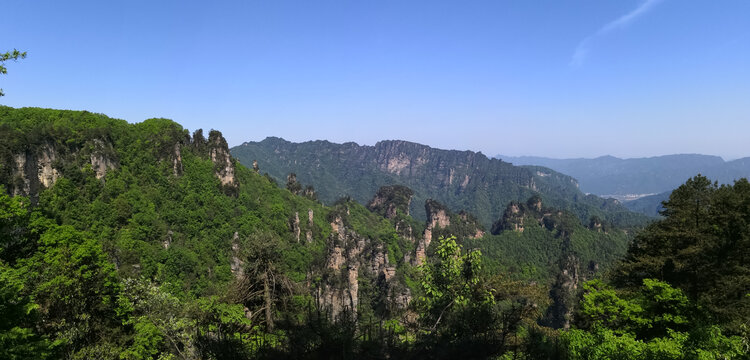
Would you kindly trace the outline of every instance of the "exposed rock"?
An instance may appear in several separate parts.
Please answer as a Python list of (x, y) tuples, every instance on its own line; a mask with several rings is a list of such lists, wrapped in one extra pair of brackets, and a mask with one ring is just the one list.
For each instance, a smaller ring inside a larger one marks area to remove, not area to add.
[(367, 206), (370, 210), (390, 219), (396, 218), (397, 211), (401, 211), (405, 215), (409, 216), (409, 209), (413, 195), (413, 191), (407, 187), (399, 185), (397, 185), (379, 187), (379, 189)]
[(327, 258), (326, 267), (332, 274), (324, 279), (324, 285), (319, 289), (318, 296), (319, 306), (329, 311), (332, 317), (336, 318), (345, 313), (355, 316), (358, 303), (358, 293), (359, 257), (365, 245), (364, 239), (354, 232), (347, 230), (340, 215), (336, 217), (330, 224), (333, 230), (329, 242), (329, 253)]
[(294, 194), (300, 194), (302, 190), (302, 186), (297, 180), (296, 175), (295, 173), (291, 173), (287, 175), (286, 189), (293, 193)]
[(94, 148), (90, 156), (90, 163), (97, 179), (101, 179), (105, 177), (108, 170), (117, 168), (117, 163), (107, 155), (114, 152), (112, 149), (112, 145), (99, 139), (93, 139)]
[(425, 204), (425, 207), (427, 215), (427, 222), (423, 238), (417, 245), (416, 254), (416, 264), (422, 264), (426, 257), (426, 251), (433, 239), (433, 231), (439, 228), (446, 228), (451, 225), (450, 220), (449, 213), (446, 207), (434, 200), (428, 199)]
[(400, 175), (404, 169), (410, 166), (411, 162), (407, 154), (403, 153), (398, 154), (389, 158), (385, 164), (385, 170), (390, 173), (394, 173)]
[(382, 244), (373, 249), (373, 251), (370, 257), (370, 269), (373, 274), (377, 277), (383, 277), (387, 281), (394, 277), (396, 273), (396, 267), (390, 264), (388, 257), (388, 255), (384, 250)]
[[(513, 201), (509, 204), (502, 217), (494, 223), (491, 230), (492, 234), (498, 234), (505, 230), (523, 232), (524, 228), (534, 222), (550, 230), (558, 229), (562, 232), (570, 232), (570, 229), (563, 224), (577, 223), (577, 219), (573, 219), (573, 215), (566, 213), (562, 211), (544, 208), (540, 196), (533, 196), (525, 203)], [(531, 223), (526, 222), (531, 220)]]
[(300, 230), (300, 225), (299, 212), (295, 212), (294, 217), (291, 223), (291, 227), (297, 241), (298, 243), (300, 239), (301, 228)]
[(581, 282), (579, 265), (576, 256), (569, 255), (563, 259), (561, 266), (561, 271), (558, 276), (550, 291), (550, 296), (553, 303), (548, 309), (543, 322), (546, 325), (556, 329), (569, 329), (572, 318), (579, 283)]
[(170, 245), (171, 247), (173, 232), (170, 230), (169, 230), (166, 235), (163, 241), (162, 240), (162, 245), (165, 250), (169, 249)]
[(445, 237), (454, 236), (458, 238), (479, 238), (484, 236), (484, 231), (478, 220), (470, 214), (464, 211), (454, 214), (449, 211), (447, 207), (434, 200), (427, 200), (425, 204), (426, 213), (428, 218), (422, 238), (417, 244), (414, 264), (420, 264), (424, 262), (427, 250), (432, 241), (440, 237)]
[(181, 151), (181, 145), (180, 143), (176, 143), (174, 147), (173, 154), (172, 153), (173, 172), (174, 176), (179, 176), (183, 174), (183, 169)]
[(49, 188), (56, 182), (60, 175), (59, 171), (53, 166), (57, 158), (57, 153), (52, 145), (47, 143), (40, 148), (37, 163), (37, 173), (40, 184), (45, 188)]
[(253, 160), (252, 164), (252, 168), (257, 174), (259, 171), (259, 166), (257, 160)]
[[(215, 175), (224, 187), (236, 189), (238, 186), (238, 182), (235, 175), (235, 167), (228, 149), (227, 142), (219, 131), (213, 130), (209, 133), (208, 145), (210, 158), (215, 166)], [(202, 131), (200, 134), (194, 135), (193, 143), (198, 143), (201, 141), (196, 136), (202, 137)]]
[(15, 168), (13, 172), (14, 178), (17, 180), (13, 189), (13, 196), (30, 196), (32, 193), (32, 187), (34, 184), (31, 179), (36, 180), (36, 174), (37, 170), (34, 165), (36, 160), (27, 152), (16, 154), (14, 157)]
[(524, 219), (526, 214), (520, 203), (514, 201), (509, 204), (501, 219), (494, 224), (491, 230), (493, 234), (498, 234), (505, 230), (510, 230), (518, 232), (524, 232)]
[[(575, 181), (569, 177), (550, 170), (536, 167), (519, 167), (497, 159), (488, 159), (484, 154), (468, 151), (442, 150), (406, 141), (382, 141), (373, 146), (360, 146), (354, 143), (336, 144), (325, 141), (313, 141), (302, 143), (292, 143), (279, 138), (268, 138), (260, 142), (246, 143), (231, 149), (239, 161), (251, 167), (253, 159), (259, 159), (275, 165), (273, 169), (266, 169), (275, 177), (284, 179), (289, 172), (295, 171), (303, 182), (309, 182), (318, 188), (318, 198), (325, 203), (333, 203), (344, 194), (350, 194), (356, 201), (367, 204), (372, 198), (373, 193), (381, 186), (399, 184), (411, 186), (415, 193), (414, 199), (422, 204), (426, 197), (439, 200), (451, 209), (458, 210), (464, 208), (477, 216), (481, 224), (487, 228), (502, 215), (503, 208), (498, 209), (497, 204), (507, 205), (511, 200), (525, 200), (535, 188), (545, 197), (566, 208), (576, 208), (578, 213), (587, 218), (593, 213), (604, 213), (625, 211), (624, 207), (613, 204), (598, 205), (595, 196), (587, 196), (577, 190)], [(415, 206), (410, 213), (416, 219), (426, 222), (426, 214), (421, 206)], [(314, 175), (324, 168), (333, 176), (325, 179), (326, 187), (321, 187), (323, 179)], [(467, 197), (482, 201), (464, 202)]]
[(427, 228), (434, 228), (438, 227), (443, 228), (449, 227), (451, 223), (448, 210), (445, 206), (434, 200), (428, 199), (425, 204), (425, 207), (428, 218), (427, 219)]
[(239, 235), (236, 231), (233, 236), (232, 243), (232, 257), (230, 265), (230, 269), (233, 275), (238, 279), (244, 277), (243, 270), (243, 263), (239, 256), (240, 256), (240, 252)]
[(314, 213), (312, 209), (308, 209), (308, 228), (306, 231), (306, 240), (308, 243), (313, 241), (313, 235), (312, 231), (314, 222), (313, 221), (314, 217)]

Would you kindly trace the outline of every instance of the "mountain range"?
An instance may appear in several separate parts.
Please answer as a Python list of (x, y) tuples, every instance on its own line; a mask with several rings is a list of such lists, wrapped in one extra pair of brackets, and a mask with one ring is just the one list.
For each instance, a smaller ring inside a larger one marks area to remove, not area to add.
[(261, 172), (265, 172), (280, 182), (286, 182), (289, 175), (293, 173), (298, 181), (317, 189), (318, 198), (329, 205), (339, 198), (348, 196), (361, 203), (366, 203), (379, 187), (389, 185), (405, 185), (414, 191), (414, 201), (410, 210), (415, 218), (422, 220), (427, 217), (421, 206), (426, 199), (436, 199), (456, 212), (464, 210), (474, 215), (487, 228), (501, 216), (511, 201), (524, 201), (534, 195), (540, 195), (546, 204), (574, 213), (586, 224), (593, 216), (623, 226), (642, 224), (647, 220), (644, 216), (630, 212), (615, 200), (585, 194), (579, 190), (577, 181), (572, 177), (544, 167), (515, 166), (505, 161), (489, 158), (478, 152), (435, 149), (425, 145), (399, 140), (380, 141), (372, 147), (350, 143), (338, 144), (326, 141), (290, 142), (277, 137), (270, 137), (258, 142), (246, 142), (230, 149), (233, 156), (246, 166), (257, 164)]
[(643, 158), (635, 158), (623, 159), (611, 156), (604, 156), (595, 158), (557, 159), (543, 157), (525, 156), (518, 157), (499, 155), (495, 157), (520, 166), (543, 166), (571, 176), (579, 182), (581, 191), (602, 196), (652, 195), (671, 191), (696, 174), (701, 174), (722, 183), (730, 184), (737, 179), (750, 176), (750, 157), (725, 162), (721, 157), (696, 154), (678, 154)]

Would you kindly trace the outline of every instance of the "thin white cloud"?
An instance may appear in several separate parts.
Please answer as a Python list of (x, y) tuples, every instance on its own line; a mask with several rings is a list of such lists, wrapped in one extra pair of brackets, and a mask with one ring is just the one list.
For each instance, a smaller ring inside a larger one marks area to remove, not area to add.
[(636, 19), (649, 11), (662, 0), (646, 0), (632, 11), (609, 23), (602, 27), (593, 34), (583, 39), (576, 48), (571, 58), (570, 64), (574, 66), (581, 66), (587, 57), (590, 51), (590, 43), (597, 38), (601, 37), (614, 30), (626, 27)]

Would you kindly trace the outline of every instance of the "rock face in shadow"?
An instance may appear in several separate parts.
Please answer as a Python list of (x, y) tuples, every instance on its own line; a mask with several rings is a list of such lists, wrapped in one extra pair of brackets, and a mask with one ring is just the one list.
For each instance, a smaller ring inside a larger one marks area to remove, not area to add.
[(409, 216), (409, 210), (414, 192), (406, 186), (398, 185), (380, 187), (375, 195), (367, 206), (370, 210), (388, 219), (392, 219), (396, 217), (397, 213), (400, 212), (405, 216)]
[(550, 290), (550, 297), (552, 300), (552, 304), (548, 309), (542, 322), (544, 325), (557, 329), (569, 329), (573, 316), (574, 307), (576, 302), (579, 285), (584, 281), (578, 264), (578, 260), (574, 255), (570, 254), (562, 259), (560, 272)]

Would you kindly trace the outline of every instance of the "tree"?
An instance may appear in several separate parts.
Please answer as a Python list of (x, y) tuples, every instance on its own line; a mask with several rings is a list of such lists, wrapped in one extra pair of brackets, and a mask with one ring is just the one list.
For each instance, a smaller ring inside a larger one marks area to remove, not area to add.
[(53, 225), (41, 235), (39, 250), (31, 257), (19, 261), (20, 269), (25, 275), (27, 286), (35, 300), (40, 305), (41, 321), (40, 327), (43, 333), (50, 334), (56, 345), (61, 345), (61, 351), (70, 355), (91, 345), (98, 346), (117, 339), (109, 337), (120, 325), (115, 313), (116, 301), (120, 291), (120, 285), (113, 265), (102, 251), (101, 244), (87, 233), (81, 232), (70, 226)]
[[(20, 58), (22, 59), (26, 57), (27, 53), (19, 51), (15, 49), (0, 55), (0, 74), (7, 74), (7, 69), (4, 65), (5, 61), (11, 60), (16, 61)], [(5, 95), (0, 87), (0, 97)]]
[(618, 267), (615, 279), (618, 286), (637, 287), (646, 278), (655, 278), (666, 282), (684, 291), (686, 295), (717, 319), (719, 324), (731, 332), (738, 333), (742, 327), (750, 325), (750, 305), (750, 267), (747, 262), (750, 258), (750, 183), (745, 179), (740, 179), (733, 184), (719, 186), (699, 174), (676, 189), (664, 204), (663, 214), (665, 218), (648, 226), (634, 240), (623, 263)]
[(415, 303), (419, 315), (418, 348), (439, 358), (471, 353), (471, 357), (485, 357), (498, 351), (500, 346), (498, 327), (501, 323), (496, 316), (494, 291), (486, 286), (480, 277), (481, 263), (481, 252), (475, 250), (462, 254), (462, 248), (456, 241), (455, 237), (440, 238), (435, 257), (419, 267), (422, 275), (421, 285), (423, 294)]
[(19, 196), (12, 197), (5, 193), (5, 187), (0, 183), (0, 261), (6, 261), (12, 263), (23, 255), (28, 245), (26, 230), (29, 214), (29, 205), (27, 199)]
[(22, 359), (35, 358), (39, 359), (47, 357), (50, 352), (50, 344), (47, 339), (38, 335), (34, 329), (34, 325), (37, 320), (39, 306), (33, 302), (30, 296), (24, 294), (23, 274), (5, 265), (0, 260), (0, 320), (0, 359)]
[(681, 290), (674, 288), (667, 283), (653, 279), (645, 279), (637, 292), (620, 294), (611, 287), (597, 280), (584, 284), (585, 293), (578, 314), (578, 328), (563, 332), (561, 336), (561, 342), (568, 359), (743, 359), (746, 354), (746, 345), (740, 337), (723, 335), (718, 326), (707, 324), (699, 307), (695, 306)]
[(274, 330), (274, 311), (277, 305), (282, 299), (282, 294), (292, 294), (294, 286), (293, 282), (283, 273), (282, 263), (285, 249), (277, 234), (270, 232), (258, 232), (250, 236), (244, 244), (243, 249), (243, 275), (238, 279), (236, 301), (247, 305), (250, 309), (254, 309), (253, 315), (263, 313), (265, 321), (266, 330), (270, 332)]

